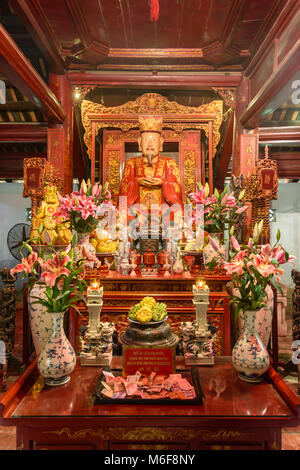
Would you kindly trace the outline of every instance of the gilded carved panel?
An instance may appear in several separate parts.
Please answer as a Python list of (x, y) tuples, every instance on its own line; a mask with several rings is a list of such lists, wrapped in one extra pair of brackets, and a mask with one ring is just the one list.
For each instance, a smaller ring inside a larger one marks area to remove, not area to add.
[(108, 153), (108, 164), (109, 184), (110, 190), (112, 194), (112, 196), (117, 197), (118, 197), (120, 184), (120, 151), (118, 150), (109, 150)]
[(95, 122), (95, 128), (96, 134), (100, 129), (109, 127), (118, 128), (125, 132), (138, 127), (138, 116), (145, 114), (161, 115), (164, 121), (164, 126), (176, 132), (181, 132), (185, 129), (203, 129), (207, 136), (209, 132), (208, 126), (208, 122), (212, 122), (212, 154), (215, 155), (216, 149), (220, 139), (220, 134), (219, 130), (222, 123), (223, 109), (223, 100), (216, 100), (198, 107), (184, 106), (155, 93), (148, 93), (139, 97), (134, 101), (130, 101), (120, 106), (112, 107), (106, 107), (100, 104), (84, 100), (81, 102), (81, 113), (82, 121), (85, 131), (84, 140), (88, 150), (88, 154), (91, 159), (92, 155), (92, 123)]
[(195, 191), (195, 186), (196, 164), (196, 158), (195, 151), (193, 150), (185, 150), (184, 153), (184, 194), (186, 195), (190, 193)]

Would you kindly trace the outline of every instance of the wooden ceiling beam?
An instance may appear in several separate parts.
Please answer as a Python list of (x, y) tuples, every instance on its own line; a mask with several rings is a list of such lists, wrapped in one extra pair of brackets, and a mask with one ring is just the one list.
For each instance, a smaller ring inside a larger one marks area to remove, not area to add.
[(289, 80), (291, 80), (295, 75), (299, 68), (300, 58), (300, 38), (280, 65), (266, 81), (251, 101), (245, 111), (241, 118), (241, 123), (244, 128), (256, 128), (259, 124), (261, 114), (268, 105), (271, 100), (279, 93)]
[(288, 1), (286, 7), (275, 23), (271, 31), (265, 39), (246, 70), (245, 75), (249, 80), (249, 88), (252, 95), (250, 96), (249, 103), (240, 120), (241, 124), (244, 128), (253, 129), (257, 127), (262, 119), (269, 115), (285, 101), (287, 97), (292, 95), (293, 90), (290, 85), (299, 70), (300, 56), (300, 46), (299, 29), (298, 25), (300, 20), (300, 2)]
[(47, 127), (43, 124), (18, 124), (10, 123), (12, 124), (4, 123), (0, 123), (0, 142), (42, 142), (47, 143)]
[(143, 88), (147, 87), (168, 88), (179, 88), (199, 89), (199, 87), (213, 87), (211, 86), (237, 87), (241, 80), (241, 72), (227, 73), (186, 73), (188, 74), (172, 73), (168, 74), (163, 72), (159, 73), (155, 73), (143, 72), (139, 74), (133, 73), (100, 73), (95, 74), (90, 72), (80, 73), (74, 71), (68, 71), (68, 77), (72, 85), (94, 85), (104, 87), (128, 87)]
[(65, 118), (65, 113), (61, 105), (54, 94), (27, 59), (1, 24), (0, 25), (0, 71), (14, 86), (40, 109), (47, 117), (50, 122), (57, 123), (62, 123)]
[(28, 101), (16, 101), (14, 102), (8, 102), (5, 104), (0, 104), (0, 111), (30, 111), (37, 110), (38, 106)]
[[(269, 154), (270, 159), (277, 161), (278, 167), (278, 177), (281, 178), (295, 179), (300, 178), (300, 152), (290, 152), (274, 151), (272, 150)], [(259, 156), (262, 158), (265, 156), (261, 155)]]
[(234, 113), (232, 113), (226, 136), (225, 137), (224, 142), (217, 173), (215, 180), (215, 186), (220, 189), (223, 189), (225, 180), (227, 173), (228, 168), (233, 151), (233, 141), (234, 119)]
[(228, 47), (231, 41), (232, 35), (234, 34), (235, 30), (236, 27), (240, 19), (245, 3), (246, 0), (233, 0), (224, 28), (222, 32), (220, 40), (224, 48)]
[(35, 152), (31, 153), (27, 152), (16, 152), (18, 153), (12, 152), (1, 152), (0, 150), (0, 161), (5, 161), (9, 165), (11, 161), (16, 160), (22, 160), (25, 158), (47, 158), (47, 156), (46, 152)]
[(33, 39), (41, 51), (48, 63), (52, 73), (63, 74), (66, 67), (66, 63), (62, 53), (60, 45), (48, 22), (46, 17), (38, 1), (14, 0), (9, 0), (9, 3), (22, 22), (30, 33)]
[(80, 114), (77, 109), (76, 109), (73, 115), (73, 127), (74, 131), (73, 138), (73, 147), (74, 163), (77, 177), (80, 184), (83, 179), (87, 180), (89, 171), (87, 169), (85, 162), (85, 156), (83, 148), (84, 145), (83, 140), (80, 136), (80, 132), (78, 126), (79, 126)]
[(281, 127), (271, 128), (267, 127), (263, 128), (258, 128), (257, 132), (259, 136), (259, 142), (262, 143), (287, 143), (285, 144), (292, 143), (300, 143), (300, 126), (289, 127), (285, 127)]

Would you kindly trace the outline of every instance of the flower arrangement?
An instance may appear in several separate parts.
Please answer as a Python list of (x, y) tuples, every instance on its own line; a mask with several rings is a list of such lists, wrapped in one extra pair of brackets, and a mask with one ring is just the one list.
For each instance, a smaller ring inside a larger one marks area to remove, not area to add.
[(97, 212), (101, 212), (101, 206), (108, 204), (112, 207), (114, 207), (111, 201), (111, 194), (108, 188), (108, 182), (103, 186), (97, 183), (91, 184), (89, 180), (86, 183), (83, 179), (79, 192), (75, 191), (68, 195), (64, 196), (64, 197), (58, 194), (60, 204), (57, 211), (55, 212), (54, 216), (64, 218), (71, 221), (73, 229), (78, 233), (92, 233), (96, 228), (98, 223)]
[(203, 209), (199, 211), (194, 210), (192, 221), (197, 223), (199, 216), (204, 217), (204, 230), (209, 233), (222, 233), (227, 228), (238, 221), (239, 216), (246, 211), (247, 207), (242, 201), (244, 195), (244, 191), (241, 192), (237, 200), (233, 194), (228, 194), (228, 185), (221, 194), (216, 188), (211, 196), (209, 196), (210, 190), (208, 183), (204, 186), (200, 183), (198, 183), (198, 187), (196, 192), (190, 193), (188, 199), (190, 203), (203, 205)]
[(279, 243), (280, 237), (280, 231), (277, 232), (276, 242), (272, 247), (270, 244), (258, 245), (259, 239), (262, 232), (263, 224), (263, 220), (260, 223), (255, 225), (252, 237), (248, 239), (248, 245), (240, 244), (232, 234), (231, 239), (231, 243), (233, 250), (230, 254), (230, 259), (226, 262), (221, 255), (220, 247), (216, 241), (209, 237), (211, 245), (219, 255), (216, 259), (218, 263), (225, 269), (226, 273), (232, 276), (233, 286), (238, 289), (238, 295), (232, 295), (230, 302), (236, 304), (236, 317), (241, 311), (254, 310), (258, 310), (266, 306), (267, 295), (266, 288), (270, 282), (277, 290), (282, 291), (279, 284), (280, 276), (285, 272), (280, 266), (287, 262), (294, 262), (295, 257), (288, 254)]
[[(48, 254), (42, 257), (37, 253), (33, 251), (31, 246), (26, 243), (26, 247), (30, 252), (28, 257), (22, 259), (22, 262), (10, 270), (11, 275), (18, 273), (23, 272), (23, 278), (28, 274), (28, 279), (29, 293), (36, 284), (45, 287), (45, 298), (35, 297), (36, 301), (33, 303), (39, 303), (46, 307), (48, 312), (64, 312), (71, 306), (76, 309), (76, 303), (80, 300), (86, 301), (83, 296), (83, 291), (86, 285), (84, 278), (84, 265), (85, 259), (76, 260), (70, 244), (65, 252)], [(99, 263), (97, 258), (90, 253), (84, 252), (86, 258), (95, 262)]]

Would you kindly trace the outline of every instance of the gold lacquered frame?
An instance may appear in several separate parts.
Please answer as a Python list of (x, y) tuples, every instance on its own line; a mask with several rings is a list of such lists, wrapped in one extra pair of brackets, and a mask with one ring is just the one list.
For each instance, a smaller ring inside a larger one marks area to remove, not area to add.
[(220, 127), (222, 123), (223, 109), (223, 100), (216, 100), (198, 107), (183, 106), (156, 93), (148, 93), (139, 97), (134, 101), (130, 101), (121, 106), (111, 107), (106, 107), (100, 104), (85, 100), (81, 102), (81, 113), (82, 123), (85, 130), (84, 141), (87, 147), (88, 156), (91, 160), (91, 181), (95, 182), (95, 139), (100, 129), (109, 128), (117, 128), (127, 132), (132, 129), (139, 128), (138, 120), (140, 115), (156, 115), (163, 118), (163, 127), (170, 129), (178, 133), (188, 129), (199, 129), (204, 131), (208, 140), (209, 166), (209, 183), (212, 187), (213, 177), (213, 167), (212, 163), (220, 137)]

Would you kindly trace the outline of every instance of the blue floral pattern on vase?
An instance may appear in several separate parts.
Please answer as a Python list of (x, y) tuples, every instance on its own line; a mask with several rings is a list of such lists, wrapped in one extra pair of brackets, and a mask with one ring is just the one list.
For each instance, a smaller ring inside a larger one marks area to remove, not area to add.
[[(259, 336), (263, 342), (264, 345), (267, 349), (270, 338), (272, 327), (273, 303), (273, 292), (270, 286), (267, 286), (266, 290), (267, 296), (267, 307), (264, 307), (257, 311), (255, 317), (255, 324), (256, 332)], [(240, 332), (244, 330), (245, 326), (244, 312), (241, 312), (239, 316), (239, 328)]]
[(270, 361), (268, 353), (261, 339), (257, 333), (255, 325), (256, 315), (257, 311), (244, 311), (245, 324), (245, 328), (234, 347), (232, 353), (232, 363), (238, 374), (241, 379), (250, 382), (262, 382), (264, 373), (268, 370)]
[(69, 374), (73, 373), (76, 363), (76, 356), (72, 347), (65, 334), (63, 325), (64, 315), (65, 312), (51, 312), (52, 320), (52, 332), (44, 348), (39, 357), (38, 364), (39, 371), (45, 380), (45, 384), (52, 386), (62, 385), (70, 380)]
[(37, 301), (37, 299), (33, 297), (38, 297), (42, 299), (46, 299), (45, 291), (45, 287), (41, 285), (36, 284), (33, 288), (28, 296), (28, 308), (29, 320), (32, 336), (33, 341), (35, 349), (37, 355), (39, 355), (45, 346), (48, 340), (52, 330), (52, 319), (51, 315), (43, 305), (39, 303), (33, 303)]

